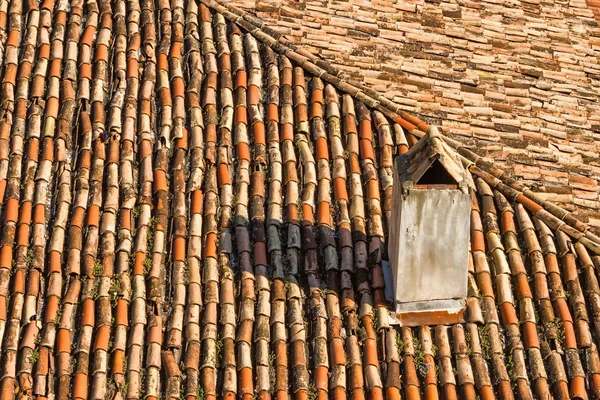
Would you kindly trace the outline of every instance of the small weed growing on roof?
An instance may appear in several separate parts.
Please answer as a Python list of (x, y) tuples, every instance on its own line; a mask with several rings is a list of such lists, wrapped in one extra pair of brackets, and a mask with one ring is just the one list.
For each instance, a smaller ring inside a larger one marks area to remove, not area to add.
[(96, 300), (98, 298), (99, 292), (99, 287), (100, 281), (98, 280), (94, 280), (92, 288), (90, 292), (90, 297), (94, 300)]
[(152, 266), (152, 259), (149, 257), (147, 255), (143, 262), (144, 272), (144, 274), (148, 274)]
[(117, 277), (113, 277), (110, 288), (109, 289), (109, 294), (111, 301), (115, 301), (118, 297), (121, 289), (121, 283), (119, 278)]
[(339, 212), (339, 205), (337, 201), (334, 201), (331, 206), (330, 209), (332, 221), (337, 221), (337, 217)]
[(269, 373), (270, 393), (273, 394), (275, 393), (276, 379), (275, 364), (276, 356), (275, 352), (271, 350), (269, 353), (268, 363), (269, 369)]
[(557, 339), (560, 346), (563, 347), (563, 345), (565, 338), (565, 332), (563, 322), (562, 320), (558, 319), (559, 320), (554, 322), (557, 324), (557, 332), (558, 334)]
[(187, 287), (189, 284), (190, 282), (190, 278), (189, 261), (187, 257), (184, 261), (183, 274), (183, 284)]
[(35, 348), (32, 353), (29, 357), (29, 361), (33, 364), (35, 364), (38, 360), (40, 355), (39, 350), (39, 345), (41, 341), (41, 336), (42, 335), (38, 334), (35, 339)]
[(136, 252), (131, 252), (129, 255), (129, 268), (132, 269), (135, 264), (135, 262)]
[(492, 347), (489, 330), (489, 326), (485, 325), (480, 328), (480, 343), (481, 347), (482, 355), (485, 360), (491, 360), (492, 352)]
[[(151, 251), (153, 247), (154, 242), (154, 238), (157, 222), (157, 218), (154, 216), (150, 218), (147, 228), (147, 250)], [(143, 262), (144, 270), (144, 274), (148, 274), (152, 266), (152, 261), (151, 257), (148, 257), (148, 251), (147, 252), (146, 257)]]
[(418, 338), (414, 337), (413, 340), (414, 353), (414, 357), (415, 363), (425, 362), (424, 361), (424, 352), (422, 351), (422, 347), (420, 342)]
[(565, 337), (565, 331), (563, 321), (559, 318), (558, 317), (551, 323), (555, 326), (557, 335), (556, 339), (558, 343), (557, 343), (562, 349), (564, 341)]
[(414, 356), (414, 361), (418, 375), (423, 379), (427, 376), (428, 369), (430, 364), (425, 361), (425, 353), (423, 352), (421, 343), (417, 337), (413, 338)]
[(404, 351), (404, 343), (401, 335), (397, 333), (396, 338), (396, 342), (398, 354), (400, 358), (401, 359), (402, 359)]
[(221, 366), (222, 362), (223, 354), (222, 355), (223, 345), (223, 339), (221, 334), (218, 334), (218, 336), (215, 344), (216, 348), (216, 366)]
[(141, 206), (137, 205), (132, 209), (132, 215), (134, 219), (137, 219), (139, 217), (140, 213), (140, 207)]
[(372, 320), (372, 324), (373, 330), (377, 331), (378, 323), (379, 325), (378, 317), (376, 313), (374, 313)]
[(470, 356), (472, 355), (471, 340), (471, 333), (469, 332), (465, 332), (465, 339), (467, 346), (467, 355)]
[(128, 389), (128, 384), (127, 382), (123, 382), (119, 385), (118, 386), (118, 392), (124, 397), (126, 397)]
[(506, 358), (506, 366), (509, 377), (511, 384), (512, 389), (515, 390), (517, 385), (517, 376), (515, 372), (514, 371), (514, 365), (513, 356), (511, 352), (509, 352)]
[(31, 248), (27, 250), (26, 264), (29, 268), (33, 263), (34, 257), (34, 253), (32, 249)]
[(145, 369), (144, 367), (140, 369), (140, 374), (139, 378), (140, 386), (140, 393), (139, 391), (140, 397), (146, 394), (147, 390), (146, 373), (146, 367)]
[(58, 325), (62, 316), (63, 310), (60, 306), (57, 311), (54, 323)]
[(148, 229), (147, 238), (148, 247), (152, 246), (154, 242), (154, 234), (156, 229), (157, 223), (157, 218), (154, 216), (152, 216), (149, 221), (148, 225)]
[(115, 393), (115, 391), (118, 391), (118, 386), (114, 378), (115, 377), (111, 377), (105, 385), (107, 394), (104, 396), (108, 396), (110, 398), (114, 397)]
[(308, 386), (308, 399), (311, 400), (316, 400), (318, 397), (318, 391), (313, 381), (311, 381)]
[(101, 261), (96, 259), (94, 263), (93, 270), (92, 272), (93, 276), (98, 277), (102, 275), (103, 271), (103, 266), (101, 262)]
[(198, 385), (197, 392), (197, 400), (205, 400), (205, 396), (204, 389), (203, 390), (202, 386)]
[(40, 355), (39, 350), (40, 349), (36, 348), (29, 357), (29, 361), (30, 363), (35, 364), (38, 360)]
[(299, 220), (303, 220), (304, 216), (303, 215), (303, 206), (302, 208), (303, 202), (301, 195), (300, 197), (299, 195), (297, 200), (296, 205), (298, 209), (298, 216)]

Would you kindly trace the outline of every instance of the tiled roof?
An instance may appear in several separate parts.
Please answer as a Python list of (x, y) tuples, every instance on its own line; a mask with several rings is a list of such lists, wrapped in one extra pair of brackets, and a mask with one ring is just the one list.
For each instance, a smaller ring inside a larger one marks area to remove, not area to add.
[(230, 0), (234, 4), (248, 9), (291, 41), (320, 56), (372, 87), (410, 112), (439, 127), (443, 133), (477, 147), (481, 154), (494, 159), (495, 164), (531, 185), (546, 198), (562, 205), (596, 226), (600, 225), (599, 197), (600, 69), (600, 2), (596, 0), (529, 0), (523, 1), (505, 0), (473, 1), (451, 0), (297, 0)]
[(273, 36), (249, 15), (241, 19), (237, 10), (204, 0), (206, 4), (128, 0), (19, 2), (0, 2), (1, 61), (0, 192), (2, 218), (0, 244), (0, 398), (5, 399), (118, 399), (317, 398), (460, 399), (600, 397), (600, 361), (596, 345), (600, 327), (599, 238), (569, 212), (549, 203), (455, 140), (443, 139), (458, 152), (474, 179), (467, 323), (451, 326), (400, 328), (390, 325), (384, 275), (387, 229), (391, 207), (393, 156), (407, 151), (430, 127), (368, 87), (352, 83), (329, 65)]

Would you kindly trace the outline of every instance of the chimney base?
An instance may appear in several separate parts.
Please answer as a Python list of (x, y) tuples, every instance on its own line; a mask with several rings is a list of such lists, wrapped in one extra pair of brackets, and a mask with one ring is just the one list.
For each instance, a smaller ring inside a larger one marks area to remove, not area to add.
[(466, 304), (464, 300), (460, 299), (448, 299), (446, 300), (441, 300), (423, 301), (397, 304), (396, 313), (395, 315), (397, 322), (400, 326), (413, 327), (424, 325), (451, 325), (465, 322), (464, 315), (466, 308)]

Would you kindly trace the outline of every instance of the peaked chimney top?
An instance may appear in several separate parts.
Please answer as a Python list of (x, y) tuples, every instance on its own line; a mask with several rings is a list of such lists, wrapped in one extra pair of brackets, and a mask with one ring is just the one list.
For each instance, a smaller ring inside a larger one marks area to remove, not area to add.
[(399, 175), (399, 181), (403, 184), (406, 182), (411, 182), (413, 186), (418, 185), (428, 185), (435, 189), (435, 185), (455, 185), (455, 188), (467, 193), (470, 185), (467, 172), (462, 165), (459, 155), (442, 140), (438, 130), (434, 127), (430, 127), (426, 135), (422, 137), (419, 141), (404, 154), (396, 158), (396, 171)]

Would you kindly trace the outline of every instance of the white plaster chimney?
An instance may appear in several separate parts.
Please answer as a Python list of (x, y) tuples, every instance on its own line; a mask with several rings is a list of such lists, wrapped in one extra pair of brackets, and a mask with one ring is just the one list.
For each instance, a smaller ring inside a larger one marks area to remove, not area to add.
[(427, 134), (416, 143), (408, 152), (397, 157), (395, 163), (392, 212), (388, 247), (393, 278), (396, 313), (396, 317), (401, 325), (410, 326), (459, 323), (464, 321), (463, 315), (466, 307), (471, 203), (469, 178), (457, 154), (442, 141), (436, 128), (430, 128)]

